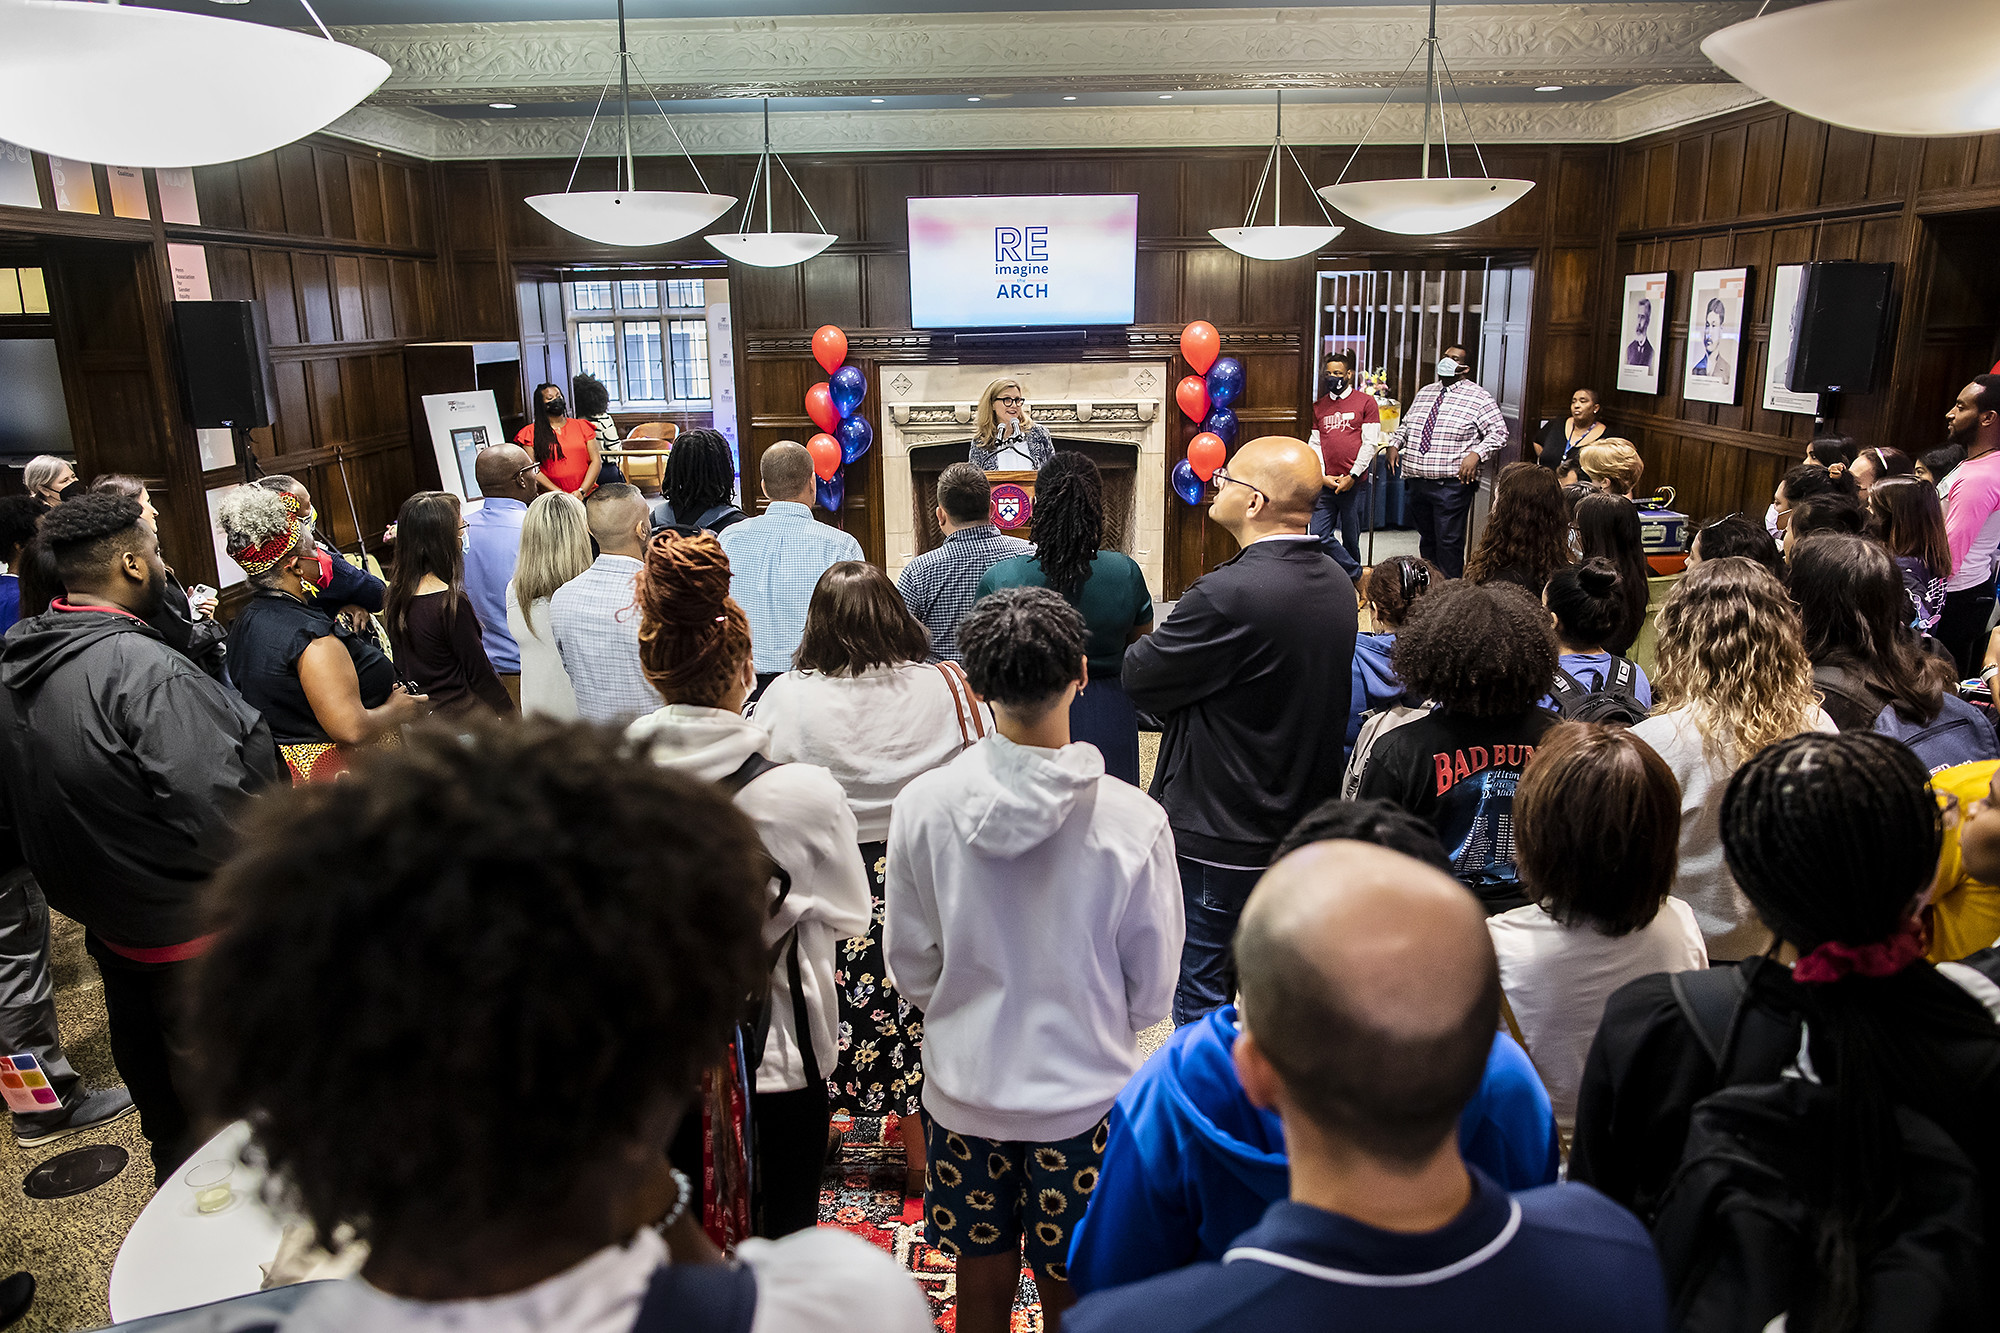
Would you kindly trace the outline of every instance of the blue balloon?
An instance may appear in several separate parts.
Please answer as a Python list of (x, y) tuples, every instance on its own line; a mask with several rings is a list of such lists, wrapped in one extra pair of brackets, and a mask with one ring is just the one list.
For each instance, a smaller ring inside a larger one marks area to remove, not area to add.
[(1189, 506), (1198, 505), (1205, 497), (1207, 486), (1194, 471), (1187, 459), (1183, 458), (1173, 467), (1171, 479), (1174, 490)]
[(844, 502), (845, 487), (843, 474), (837, 473), (832, 479), (816, 479), (816, 497), (820, 507), (829, 512), (839, 512)]
[(1223, 357), (1214, 362), (1204, 378), (1212, 408), (1226, 408), (1240, 397), (1244, 387), (1245, 377), (1244, 369), (1238, 359)]
[(844, 464), (851, 464), (863, 456), (871, 447), (874, 437), (872, 426), (865, 417), (857, 414), (849, 417), (841, 422), (834, 433), (840, 443)]
[(851, 416), (866, 395), (866, 382), (863, 374), (857, 367), (843, 366), (830, 377), (829, 390), (831, 400), (843, 421)]
[(1232, 410), (1226, 407), (1218, 407), (1213, 409), (1203, 423), (1203, 429), (1220, 437), (1226, 445), (1232, 447), (1236, 444), (1239, 427), (1238, 418)]

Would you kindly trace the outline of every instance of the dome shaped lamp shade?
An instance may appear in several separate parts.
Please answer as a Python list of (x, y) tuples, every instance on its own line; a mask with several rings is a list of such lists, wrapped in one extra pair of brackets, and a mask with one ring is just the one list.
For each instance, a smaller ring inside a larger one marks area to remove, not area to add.
[[(1531, 180), (1489, 177), (1476, 139), (1471, 143), (1480, 165), (1480, 176), (1463, 178), (1451, 176), (1450, 141), (1438, 69), (1441, 65), (1470, 137), (1470, 122), (1437, 38), (1437, 0), (1430, 0), (1429, 30), (1417, 53), (1426, 57), (1421, 176), (1347, 183), (1345, 177), (1368, 137), (1355, 147), (1337, 182), (1316, 192), (1341, 213), (1377, 230), (1406, 235), (1431, 235), (1459, 230), (1490, 218), (1523, 197), (1535, 185)], [(1431, 132), (1433, 107), (1437, 112), (1447, 174), (1440, 178), (1431, 176)]]
[[(737, 202), (734, 196), (708, 193), (698, 165), (682, 144), (682, 150), (702, 187), (702, 192), (642, 191), (637, 189), (631, 133), (630, 72), (633, 60), (627, 45), (624, 0), (618, 0), (617, 12), (623, 188), (606, 191), (566, 191), (526, 197), (527, 204), (559, 227), (585, 239), (609, 246), (642, 247), (663, 244), (688, 236), (715, 220)], [(572, 186), (609, 88), (608, 82), (592, 117), (570, 178)]]
[[(823, 226), (801, 187), (770, 145), (769, 98), (763, 99), (763, 151), (757, 164), (737, 232), (706, 236), (710, 245), (733, 260), (757, 267), (782, 267), (806, 261), (834, 244), (838, 236), (825, 232), (777, 232), (773, 230), (773, 162), (782, 169), (816, 224)], [(761, 189), (763, 195), (765, 231), (750, 232), (747, 225)]]
[(322, 37), (223, 17), (79, 0), (0, 0), (0, 137), (58, 157), (125, 166), (177, 168), (228, 162), (256, 156), (320, 130), (355, 107), (387, 78), (392, 68), (375, 54)]
[(1703, 39), (1702, 50), (1722, 70), (1773, 102), (1823, 122), (1863, 132), (1895, 136), (1948, 136), (1981, 134), (2000, 129), (2000, 63), (1974, 55), (1975, 33), (1991, 33), (1995, 14), (1991, 0), (1824, 0), (1730, 25)]
[(1409, 178), (1353, 182), (1324, 187), (1317, 193), (1340, 212), (1376, 230), (1409, 235), (1427, 235), (1455, 231), (1487, 219), (1514, 203), (1533, 188), (1533, 181), (1505, 178), (1468, 177), (1464, 178)]
[[(1282, 137), (1282, 90), (1276, 94), (1277, 119), (1275, 139), (1242, 227), (1210, 229), (1210, 233), (1220, 244), (1248, 258), (1270, 261), (1292, 259), (1315, 253), (1343, 231), (1328, 215), (1324, 204), (1319, 204), (1324, 224), (1284, 225), (1282, 221), (1282, 182), (1281, 153), (1290, 160), (1309, 190), (1311, 181)], [(1267, 186), (1271, 184), (1274, 212), (1272, 225), (1254, 225), (1254, 220)], [(1273, 171), (1279, 172), (1279, 179), (1273, 184)]]

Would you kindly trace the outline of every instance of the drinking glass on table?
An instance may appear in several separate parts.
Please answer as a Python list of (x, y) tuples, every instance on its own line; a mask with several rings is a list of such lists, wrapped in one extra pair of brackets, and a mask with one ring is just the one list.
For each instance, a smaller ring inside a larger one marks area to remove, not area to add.
[(184, 1175), (183, 1180), (193, 1192), (197, 1213), (211, 1214), (226, 1208), (234, 1199), (232, 1184), (233, 1166), (228, 1162), (217, 1159), (203, 1162), (189, 1169)]

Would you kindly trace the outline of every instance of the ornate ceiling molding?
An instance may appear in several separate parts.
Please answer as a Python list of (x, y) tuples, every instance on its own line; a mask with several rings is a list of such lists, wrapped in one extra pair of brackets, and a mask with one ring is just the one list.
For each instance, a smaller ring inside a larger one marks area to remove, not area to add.
[[(881, 109), (859, 112), (774, 113), (773, 140), (787, 153), (1155, 148), (1268, 145), (1272, 115), (1266, 106), (1185, 106), (1097, 108), (987, 108), (940, 112)], [(1732, 85), (1641, 89), (1597, 102), (1473, 103), (1467, 107), (1475, 136), (1482, 145), (1565, 142), (1617, 142), (1735, 109), (1760, 100), (1750, 89)], [(329, 128), (329, 133), (431, 159), (574, 158), (584, 137), (585, 124), (572, 118), (457, 120), (399, 108), (361, 107)], [(1321, 104), (1286, 108), (1287, 137), (1296, 144), (1353, 144), (1372, 128), (1371, 143), (1419, 143), (1424, 109), (1418, 105)], [(692, 152), (755, 154), (761, 143), (758, 118), (736, 114), (676, 115), (674, 125)], [(648, 155), (678, 155), (679, 148), (661, 117), (634, 118), (634, 149)], [(601, 127), (592, 144), (592, 157), (609, 156), (614, 141)], [(1463, 126), (1454, 114), (1451, 138), (1461, 143)]]
[[(628, 25), (637, 66), (663, 97), (933, 93), (970, 87), (1035, 91), (1093, 88), (1383, 87), (1398, 81), (1425, 29), (1420, 7), (1379, 5), (1346, 8), (1181, 10), (1049, 13), (906, 15), (642, 20)], [(1456, 6), (1440, 11), (1444, 48), (1462, 87), (1561, 81), (1569, 85), (1705, 83), (1726, 78), (1698, 50), (1703, 36), (1757, 12), (1756, 0), (1701, 0), (1697, 3), (1523, 4)], [(610, 24), (593, 20), (502, 24), (383, 25), (340, 28), (340, 38), (382, 55), (395, 70), (371, 101), (379, 105), (594, 98), (615, 69)]]

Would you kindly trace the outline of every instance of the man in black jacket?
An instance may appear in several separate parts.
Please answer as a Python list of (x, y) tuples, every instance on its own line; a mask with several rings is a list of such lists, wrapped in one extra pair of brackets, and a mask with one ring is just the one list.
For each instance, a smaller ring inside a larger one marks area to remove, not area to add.
[(253, 709), (166, 644), (146, 621), (163, 596), (165, 573), (155, 536), (133, 498), (96, 494), (66, 503), (43, 521), (42, 538), (57, 560), (67, 595), (9, 632), (0, 651), (0, 780), (23, 853), (52, 906), (80, 922), (101, 973), (113, 1055), (138, 1107), (160, 1181), (192, 1151), (188, 1116), (176, 1087), (187, 1086), (189, 1040), (177, 1004), (182, 975), (204, 947), (198, 899), (205, 882), (230, 851), (230, 823), (245, 798), (284, 772), (267, 726)]
[(1168, 813), (1177, 848), (1188, 925), (1173, 1016), (1180, 1026), (1229, 1001), (1229, 947), (1241, 908), (1283, 837), (1303, 815), (1339, 792), (1357, 626), (1354, 585), (1307, 530), (1324, 479), (1318, 454), (1301, 440), (1268, 436), (1245, 444), (1214, 477), (1218, 488), (1210, 512), (1244, 550), (1188, 588), (1164, 624), (1126, 650), (1122, 684), (1138, 708), (1164, 717), (1166, 725), (1151, 791)]

